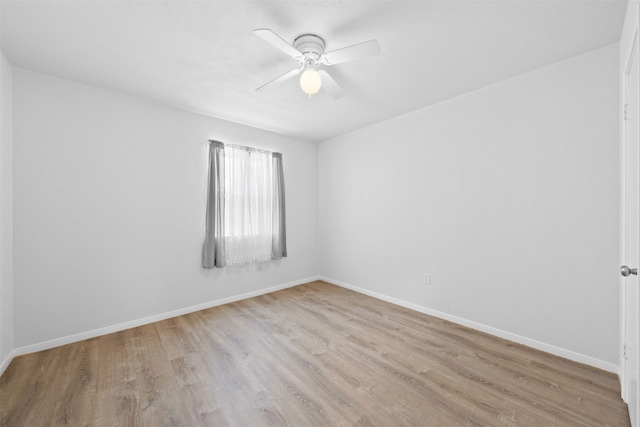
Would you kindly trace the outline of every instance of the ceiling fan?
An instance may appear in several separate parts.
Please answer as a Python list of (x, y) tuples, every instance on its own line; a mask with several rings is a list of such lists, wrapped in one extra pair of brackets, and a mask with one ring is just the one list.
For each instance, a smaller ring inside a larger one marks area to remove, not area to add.
[(264, 91), (289, 79), (301, 73), (300, 86), (305, 93), (310, 96), (317, 93), (322, 86), (335, 100), (345, 95), (344, 89), (330, 76), (328, 72), (320, 68), (378, 55), (380, 54), (380, 46), (377, 40), (371, 40), (329, 52), (324, 52), (325, 46), (324, 40), (315, 34), (304, 34), (297, 37), (292, 46), (274, 32), (268, 29), (255, 29), (254, 33), (299, 62), (299, 67), (292, 70), (256, 89), (256, 91)]

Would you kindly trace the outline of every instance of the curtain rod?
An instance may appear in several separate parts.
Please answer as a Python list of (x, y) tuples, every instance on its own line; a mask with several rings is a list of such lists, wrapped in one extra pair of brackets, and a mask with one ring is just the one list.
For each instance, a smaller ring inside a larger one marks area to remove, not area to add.
[(226, 144), (220, 141), (214, 140), (208, 140), (209, 143), (213, 145), (219, 145), (223, 147), (227, 147), (249, 151), (258, 152), (269, 154), (277, 156), (281, 156), (281, 153), (252, 147), (234, 144)]

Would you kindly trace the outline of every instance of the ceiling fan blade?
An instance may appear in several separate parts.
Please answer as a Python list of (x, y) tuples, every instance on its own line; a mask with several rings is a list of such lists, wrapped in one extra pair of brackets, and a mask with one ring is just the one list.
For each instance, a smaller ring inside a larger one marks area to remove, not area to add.
[(328, 65), (332, 65), (369, 57), (379, 55), (381, 51), (378, 41), (374, 39), (354, 45), (343, 48), (333, 51), (325, 53), (322, 58), (323, 62)]
[(330, 94), (332, 98), (337, 99), (345, 95), (345, 90), (324, 70), (319, 70), (318, 73), (320, 74), (322, 82), (322, 88), (326, 90)]
[(303, 55), (301, 53), (283, 39), (272, 31), (268, 29), (255, 29), (254, 33), (277, 48), (286, 53), (290, 56), (297, 59)]
[(290, 71), (282, 75), (260, 87), (255, 90), (258, 91), (264, 91), (268, 89), (272, 86), (274, 86), (281, 83), (294, 76), (300, 73), (301, 69), (302, 68), (299, 68), (291, 70)]

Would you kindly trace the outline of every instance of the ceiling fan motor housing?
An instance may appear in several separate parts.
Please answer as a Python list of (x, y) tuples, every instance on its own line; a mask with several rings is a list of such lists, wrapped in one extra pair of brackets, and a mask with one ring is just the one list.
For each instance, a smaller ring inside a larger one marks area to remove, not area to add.
[(324, 40), (318, 36), (313, 34), (304, 34), (297, 37), (294, 41), (293, 47), (300, 52), (301, 52), (305, 60), (304, 62), (306, 66), (311, 66), (316, 67), (320, 61), (320, 59), (324, 52), (325, 46)]

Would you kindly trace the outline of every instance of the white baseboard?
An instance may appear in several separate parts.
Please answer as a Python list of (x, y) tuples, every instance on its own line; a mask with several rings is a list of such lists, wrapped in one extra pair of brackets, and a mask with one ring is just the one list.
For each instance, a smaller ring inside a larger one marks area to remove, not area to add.
[(246, 293), (204, 303), (134, 320), (118, 324), (50, 340), (13, 349), (0, 366), (0, 376), (14, 357), (44, 350), (116, 332), (175, 317), (209, 308), (242, 300), (311, 282), (320, 279), (319, 275), (307, 278)]
[(619, 369), (618, 365), (538, 341), (496, 328), (475, 322), (412, 303), (322, 276), (311, 277), (251, 292), (220, 299), (139, 319), (34, 344), (13, 349), (0, 364), (0, 375), (4, 372), (14, 357), (80, 341), (132, 328), (209, 308), (266, 294), (317, 280), (321, 280), (366, 295), (410, 309), (484, 332), (574, 361), (596, 367), (603, 370), (619, 374)]
[(362, 288), (321, 276), (320, 280), (366, 295), (407, 308), (474, 329), (521, 344), (558, 356), (577, 362), (592, 366), (619, 375), (619, 366), (613, 363), (608, 362), (562, 348), (538, 341), (499, 329), (432, 309)]
[(2, 375), (13, 359), (17, 355), (15, 350), (13, 350), (9, 352), (9, 353), (5, 358), (0, 365), (0, 375)]

